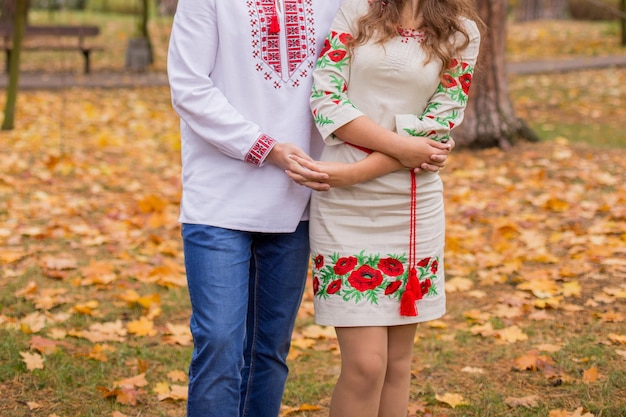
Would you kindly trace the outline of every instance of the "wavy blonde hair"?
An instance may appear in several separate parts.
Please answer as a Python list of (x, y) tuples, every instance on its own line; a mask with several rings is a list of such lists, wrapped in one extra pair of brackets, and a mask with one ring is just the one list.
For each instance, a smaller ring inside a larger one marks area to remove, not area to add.
[[(457, 56), (470, 43), (470, 36), (462, 22), (462, 17), (474, 21), (482, 30), (483, 24), (471, 0), (420, 0), (416, 11), (415, 20), (421, 17), (422, 23), (419, 29), (424, 31), (426, 35), (424, 46), (428, 55), (428, 62), (437, 57), (442, 63), (441, 76)], [(369, 11), (357, 21), (357, 33), (348, 46), (352, 48), (363, 44), (370, 40), (382, 43), (398, 35), (401, 8), (411, 0), (369, 0)], [(454, 39), (457, 32), (462, 34), (465, 40), (462, 44), (455, 44)]]

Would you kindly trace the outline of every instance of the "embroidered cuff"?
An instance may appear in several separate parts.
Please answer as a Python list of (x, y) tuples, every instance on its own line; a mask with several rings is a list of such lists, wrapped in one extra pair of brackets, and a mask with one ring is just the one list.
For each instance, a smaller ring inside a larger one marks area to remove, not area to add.
[(251, 148), (247, 155), (245, 161), (258, 166), (262, 165), (266, 157), (277, 142), (269, 136), (265, 134), (262, 134), (257, 141)]

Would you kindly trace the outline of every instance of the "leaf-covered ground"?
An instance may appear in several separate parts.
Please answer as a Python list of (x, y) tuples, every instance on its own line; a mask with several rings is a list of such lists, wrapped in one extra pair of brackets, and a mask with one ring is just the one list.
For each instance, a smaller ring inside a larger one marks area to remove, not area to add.
[[(552, 141), (518, 146), (511, 150), (455, 151), (442, 175), (446, 186), (447, 234), (448, 314), (441, 320), (420, 326), (416, 337), (410, 416), (444, 417), (477, 416), (616, 417), (626, 415), (626, 203), (625, 70), (608, 70), (513, 78), (510, 85), (517, 112)], [(178, 126), (166, 88), (120, 90), (69, 89), (56, 92), (22, 92), (15, 131), (0, 133), (0, 362), (0, 416), (183, 416), (187, 367), (192, 344), (187, 327), (189, 312), (177, 219), (180, 194)], [(325, 417), (331, 390), (339, 371), (338, 351), (332, 330), (313, 325), (310, 289), (300, 311), (291, 354), (291, 368), (283, 415)]]

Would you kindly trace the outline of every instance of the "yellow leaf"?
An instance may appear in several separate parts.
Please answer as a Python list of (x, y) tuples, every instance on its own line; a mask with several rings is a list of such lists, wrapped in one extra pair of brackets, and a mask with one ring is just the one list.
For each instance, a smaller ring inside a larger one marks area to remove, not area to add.
[(561, 345), (547, 344), (542, 344), (535, 347), (540, 351), (552, 353), (560, 351), (563, 347)]
[(574, 281), (570, 282), (567, 282), (563, 284), (563, 296), (568, 297), (572, 296), (578, 298), (582, 297), (581, 296), (582, 288), (579, 282), (578, 281)]
[(462, 395), (458, 394), (450, 393), (446, 393), (442, 395), (437, 394), (436, 397), (437, 400), (446, 404), (447, 404), (453, 408), (464, 405), (469, 405), (469, 403), (464, 399)]
[(28, 402), (26, 403), (30, 411), (31, 410), (35, 410), (40, 409), (44, 407), (42, 404), (35, 402)]
[(448, 327), (448, 325), (442, 320), (433, 320), (427, 322), (428, 327), (438, 329), (447, 329)]
[(39, 312), (34, 312), (24, 317), (20, 322), (21, 326), (23, 332), (27, 334), (36, 333), (40, 332), (45, 326), (47, 322), (47, 317)]
[(26, 366), (29, 371), (32, 371), (36, 369), (44, 369), (43, 361), (43, 357), (37, 353), (21, 352), (20, 353)]
[(527, 397), (516, 398), (510, 397), (505, 399), (505, 402), (508, 406), (513, 408), (518, 407), (523, 407), (530, 408), (537, 407), (538, 403), (539, 397), (538, 395), (525, 396)]
[(188, 396), (188, 387), (180, 385), (172, 385), (169, 392), (165, 392), (158, 395), (158, 400), (163, 401), (168, 399), (178, 401), (183, 401), (187, 400)]
[(170, 389), (169, 384), (166, 382), (160, 382), (155, 385), (155, 386), (152, 391), (156, 394), (162, 395), (161, 394), (169, 395)]
[(146, 318), (147, 317), (142, 316), (139, 320), (132, 321), (127, 324), (128, 333), (133, 334), (137, 336), (153, 336), (157, 334), (156, 328), (155, 330), (154, 326), (154, 322)]
[(70, 255), (59, 255), (55, 256), (47, 256), (42, 259), (41, 263), (44, 268), (54, 270), (62, 270), (73, 269), (77, 268), (78, 262), (76, 258)]
[(496, 332), (498, 339), (506, 343), (514, 343), (520, 341), (528, 340), (528, 336), (524, 333), (522, 331), (519, 327), (515, 326), (511, 326), (497, 331)]
[(185, 372), (177, 370), (173, 371), (170, 371), (167, 375), (170, 380), (176, 382), (186, 382), (188, 378), (188, 374)]
[(133, 377), (121, 380), (115, 382), (115, 387), (137, 387), (139, 388), (148, 385), (148, 383), (145, 377), (146, 376), (145, 372), (140, 374)]
[(474, 283), (471, 279), (465, 278), (456, 277), (449, 280), (445, 282), (445, 290), (450, 293), (457, 292), (466, 292), (472, 289), (474, 285)]
[(554, 296), (560, 293), (561, 291), (560, 287), (551, 279), (540, 278), (542, 279), (539, 279), (528, 281), (522, 283), (517, 286), (518, 289), (531, 291), (536, 297), (541, 298), (549, 298)]
[(336, 334), (334, 328), (329, 326), (310, 325), (305, 328), (302, 332), (303, 336), (308, 338), (315, 339), (336, 339)]
[(18, 249), (14, 250), (8, 250), (4, 249), (0, 251), (0, 264), (9, 264), (17, 261), (23, 258), (28, 255), (27, 252)]
[(613, 334), (609, 334), (608, 337), (610, 341), (616, 344), (619, 344), (626, 345), (626, 335), (621, 335), (615, 334), (611, 333)]
[(92, 300), (82, 303), (76, 304), (73, 308), (74, 311), (78, 313), (88, 315), (90, 316), (94, 314), (94, 310), (98, 308), (100, 303), (96, 300)]
[(464, 372), (472, 374), (484, 374), (485, 372), (485, 370), (481, 368), (471, 367), (467, 366), (463, 368), (462, 367), (461, 372)]

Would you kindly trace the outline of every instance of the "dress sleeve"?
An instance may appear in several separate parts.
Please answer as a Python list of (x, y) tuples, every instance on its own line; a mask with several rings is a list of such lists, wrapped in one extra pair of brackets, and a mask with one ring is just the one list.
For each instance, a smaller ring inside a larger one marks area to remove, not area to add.
[(187, 128), (228, 156), (260, 166), (275, 143), (274, 139), (262, 132), (257, 124), (245, 118), (227, 99), (211, 78), (218, 54), (219, 38), (215, 1), (179, 0), (173, 24), (168, 51), (168, 75), (173, 107)]
[[(464, 117), (464, 113), (468, 100), (468, 95), (478, 55), (480, 42), (480, 34), (475, 23), (467, 19), (466, 26), (470, 39), (468, 46), (463, 50), (458, 58), (453, 60), (450, 65), (445, 71), (439, 86), (429, 101), (423, 113), (419, 115), (413, 114), (396, 114), (396, 129), (399, 134), (427, 138), (438, 141), (447, 141), (453, 128), (461, 123)], [(457, 37), (457, 42), (463, 41), (464, 37), (459, 33)]]
[(350, 71), (350, 54), (346, 45), (353, 35), (353, 30), (352, 26), (356, 12), (354, 5), (356, 1), (347, 1), (340, 9), (333, 22), (330, 31), (325, 40), (323, 48), (317, 62), (313, 75), (313, 85), (311, 99), (311, 107), (316, 125), (325, 143), (329, 145), (343, 143), (343, 141), (333, 135), (334, 130), (363, 115), (350, 100), (348, 94)]

